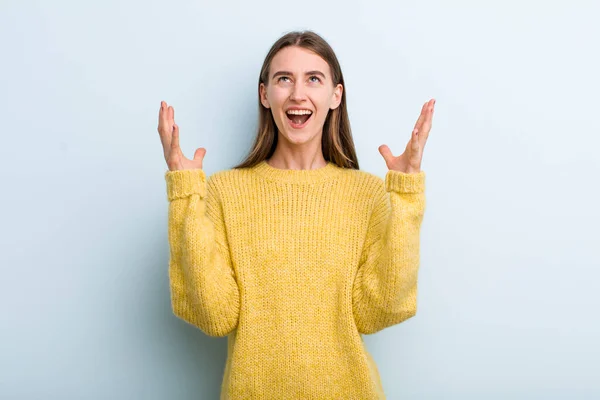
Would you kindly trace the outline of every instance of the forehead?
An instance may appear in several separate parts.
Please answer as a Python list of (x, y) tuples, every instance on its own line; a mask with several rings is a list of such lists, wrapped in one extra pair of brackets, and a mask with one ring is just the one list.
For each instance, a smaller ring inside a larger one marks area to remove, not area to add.
[(288, 71), (300, 74), (306, 71), (319, 70), (329, 77), (329, 65), (324, 59), (315, 53), (307, 49), (295, 46), (288, 46), (277, 53), (271, 62), (270, 75), (272, 75), (276, 72), (282, 70)]

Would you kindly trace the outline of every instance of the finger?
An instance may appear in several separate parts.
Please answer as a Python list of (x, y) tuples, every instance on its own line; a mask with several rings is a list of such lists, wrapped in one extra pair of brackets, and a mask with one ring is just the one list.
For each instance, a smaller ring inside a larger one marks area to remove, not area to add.
[(435, 103), (435, 99), (430, 99), (428, 102), (424, 103), (423, 107), (422, 108), (421, 113), (415, 125), (415, 128), (419, 128), (420, 132), (424, 132), (423, 125), (428, 119), (430, 120), (432, 116), (433, 108), (433, 107)]
[(386, 162), (391, 162), (394, 156), (388, 146), (384, 144), (384, 145), (379, 146), (378, 150), (383, 157)]
[(179, 127), (175, 124), (173, 127), (172, 139), (171, 146), (172, 150), (177, 150), (179, 147)]
[(425, 143), (428, 137), (429, 133), (431, 129), (431, 123), (429, 119), (423, 123), (423, 124), (420, 131), (419, 137), (419, 141), (422, 145), (423, 144)]
[(166, 103), (162, 100), (161, 105), (159, 110), (159, 114), (158, 129), (159, 135), (164, 148), (168, 148), (171, 144), (171, 135), (165, 133), (165, 129), (168, 124), (165, 117), (166, 111)]
[(161, 106), (159, 112), (159, 126), (161, 125), (165, 125), (168, 123), (167, 118), (167, 103), (163, 101), (161, 101)]
[(416, 127), (416, 129), (414, 129), (412, 133), (411, 144), (411, 149), (414, 151), (418, 151), (420, 146), (420, 138), (419, 131)]
[(434, 107), (433, 103), (428, 107), (427, 112), (427, 118), (424, 120), (420, 130), (421, 134), (420, 135), (420, 142), (423, 146), (426, 141), (429, 135), (432, 125), (432, 121), (434, 109)]
[(413, 128), (413, 129), (417, 128), (419, 130), (426, 116), (426, 111), (428, 102), (426, 102), (422, 107), (421, 112)]
[(423, 146), (428, 137), (431, 127), (435, 101), (435, 99), (432, 99), (425, 104), (424, 113), (422, 114), (423, 118), (420, 118), (420, 125), (416, 127), (419, 129), (419, 141)]

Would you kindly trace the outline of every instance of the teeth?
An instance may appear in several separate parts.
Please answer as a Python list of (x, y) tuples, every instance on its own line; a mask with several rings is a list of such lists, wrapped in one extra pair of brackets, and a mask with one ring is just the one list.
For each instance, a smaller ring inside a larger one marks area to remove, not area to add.
[(300, 115), (312, 114), (312, 111), (308, 110), (289, 110), (288, 109), (287, 114)]

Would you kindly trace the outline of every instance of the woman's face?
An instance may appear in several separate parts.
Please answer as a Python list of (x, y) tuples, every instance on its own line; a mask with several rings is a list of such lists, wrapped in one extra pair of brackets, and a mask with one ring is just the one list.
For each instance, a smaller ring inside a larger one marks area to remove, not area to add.
[[(295, 46), (288, 46), (278, 52), (273, 59), (270, 66), (269, 77), (267, 84), (260, 83), (260, 101), (266, 108), (270, 108), (280, 134), (291, 143), (305, 143), (322, 136), (323, 126), (329, 111), (338, 107), (341, 101), (343, 88), (340, 83), (334, 87), (329, 65), (323, 58), (309, 50)], [(290, 109), (299, 109), (308, 111), (290, 111)], [(291, 112), (302, 115), (291, 115)]]

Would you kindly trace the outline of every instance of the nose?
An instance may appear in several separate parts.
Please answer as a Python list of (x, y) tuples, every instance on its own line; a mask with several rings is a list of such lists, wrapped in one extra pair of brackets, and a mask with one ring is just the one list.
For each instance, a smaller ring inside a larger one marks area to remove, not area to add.
[(301, 83), (296, 82), (293, 87), (290, 96), (290, 100), (292, 100), (296, 101), (305, 99), (305, 95), (304, 88), (303, 84)]

